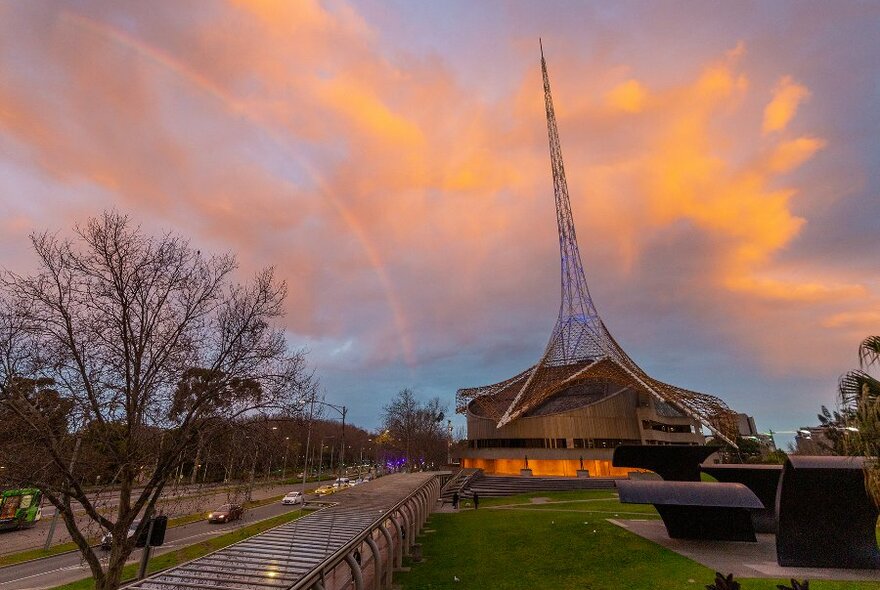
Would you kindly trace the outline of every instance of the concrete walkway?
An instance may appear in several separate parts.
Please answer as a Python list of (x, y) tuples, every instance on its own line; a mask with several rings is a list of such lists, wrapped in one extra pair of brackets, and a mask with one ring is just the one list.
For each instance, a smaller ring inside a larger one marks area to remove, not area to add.
[(611, 523), (719, 572), (745, 578), (774, 578), (808, 580), (880, 581), (880, 570), (841, 569), (825, 568), (796, 568), (779, 566), (776, 561), (775, 535), (757, 534), (758, 543), (674, 539), (670, 539), (661, 520), (630, 520), (608, 519)]

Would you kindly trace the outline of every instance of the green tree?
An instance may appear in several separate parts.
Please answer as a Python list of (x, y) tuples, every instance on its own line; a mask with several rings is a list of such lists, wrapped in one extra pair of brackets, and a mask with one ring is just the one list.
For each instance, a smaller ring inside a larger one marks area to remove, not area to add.
[(829, 442), (819, 442), (820, 446), (835, 455), (845, 455), (850, 454), (851, 450), (847, 448), (847, 440), (850, 432), (847, 428), (854, 418), (854, 411), (850, 408), (844, 407), (839, 410), (831, 411), (824, 404), (821, 408), (821, 413), (817, 415), (820, 424), (825, 430), (825, 437)]
[(840, 430), (843, 435), (842, 445), (849, 454), (856, 454), (866, 457), (866, 485), (876, 501), (880, 505), (880, 465), (877, 460), (880, 455), (880, 380), (872, 374), (880, 364), (880, 336), (872, 336), (865, 339), (859, 346), (859, 369), (848, 372), (840, 378), (838, 387), (842, 410), (841, 415), (847, 417), (846, 423)]

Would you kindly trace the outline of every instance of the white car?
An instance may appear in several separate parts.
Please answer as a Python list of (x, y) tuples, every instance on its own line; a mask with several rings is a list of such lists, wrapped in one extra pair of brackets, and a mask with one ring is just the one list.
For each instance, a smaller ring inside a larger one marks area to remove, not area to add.
[(288, 505), (303, 504), (303, 493), (299, 491), (292, 491), (285, 495), (281, 502), (284, 505)]

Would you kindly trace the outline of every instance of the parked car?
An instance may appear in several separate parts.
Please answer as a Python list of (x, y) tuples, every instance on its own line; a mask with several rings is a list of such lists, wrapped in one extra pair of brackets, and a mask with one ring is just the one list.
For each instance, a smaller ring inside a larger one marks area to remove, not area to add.
[[(107, 531), (102, 537), (100, 543), (101, 549), (109, 551), (111, 548), (113, 540), (113, 535), (111, 531)], [(127, 532), (127, 538), (131, 538), (135, 535), (136, 530), (140, 523), (139, 519), (133, 521), (129, 528)]]
[(243, 506), (236, 504), (224, 504), (214, 511), (208, 514), (208, 523), (224, 523), (239, 519), (243, 516)]
[(304, 499), (302, 492), (298, 491), (292, 491), (287, 493), (281, 501), (282, 505), (289, 505), (302, 504)]

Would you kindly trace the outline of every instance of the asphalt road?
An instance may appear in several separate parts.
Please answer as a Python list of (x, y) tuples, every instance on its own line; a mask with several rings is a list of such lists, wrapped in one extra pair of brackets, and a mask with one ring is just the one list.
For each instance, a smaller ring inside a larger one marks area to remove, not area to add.
[[(185, 493), (177, 493), (170, 491), (165, 495), (159, 505), (167, 516), (174, 517), (209, 511), (230, 500), (231, 493), (227, 487), (208, 486), (202, 487), (184, 487)], [(51, 507), (44, 504), (43, 517), (35, 526), (17, 531), (0, 531), (0, 555), (18, 552), (43, 547), (47, 536), (54, 511)], [(284, 485), (271, 484), (267, 485), (257, 483), (253, 488), (252, 499), (257, 500), (280, 495), (292, 490), (302, 490), (302, 484)], [(53, 538), (53, 545), (71, 541), (63, 522), (59, 518)], [(78, 518), (81, 527), (90, 526), (93, 530), (87, 532), (93, 537), (98, 537), (101, 533), (97, 523), (91, 522), (84, 514)], [(119, 496), (115, 494), (107, 498), (108, 506), (112, 506)], [(318, 487), (318, 483), (309, 483), (306, 487)], [(239, 493), (243, 493), (247, 486), (239, 486)]]
[[(80, 553), (76, 552), (0, 568), (0, 590), (43, 590), (91, 576), (91, 570), (81, 559)], [(154, 556), (247, 526), (255, 522), (294, 510), (299, 510), (301, 506), (283, 506), (278, 502), (256, 508), (249, 509), (240, 520), (225, 524), (209, 524), (204, 520), (168, 529), (164, 546), (152, 549)], [(131, 556), (131, 561), (139, 562), (142, 549), (136, 549)], [(291, 489), (302, 488), (298, 486), (287, 486)], [(104, 556), (104, 552), (98, 549), (99, 555)]]

